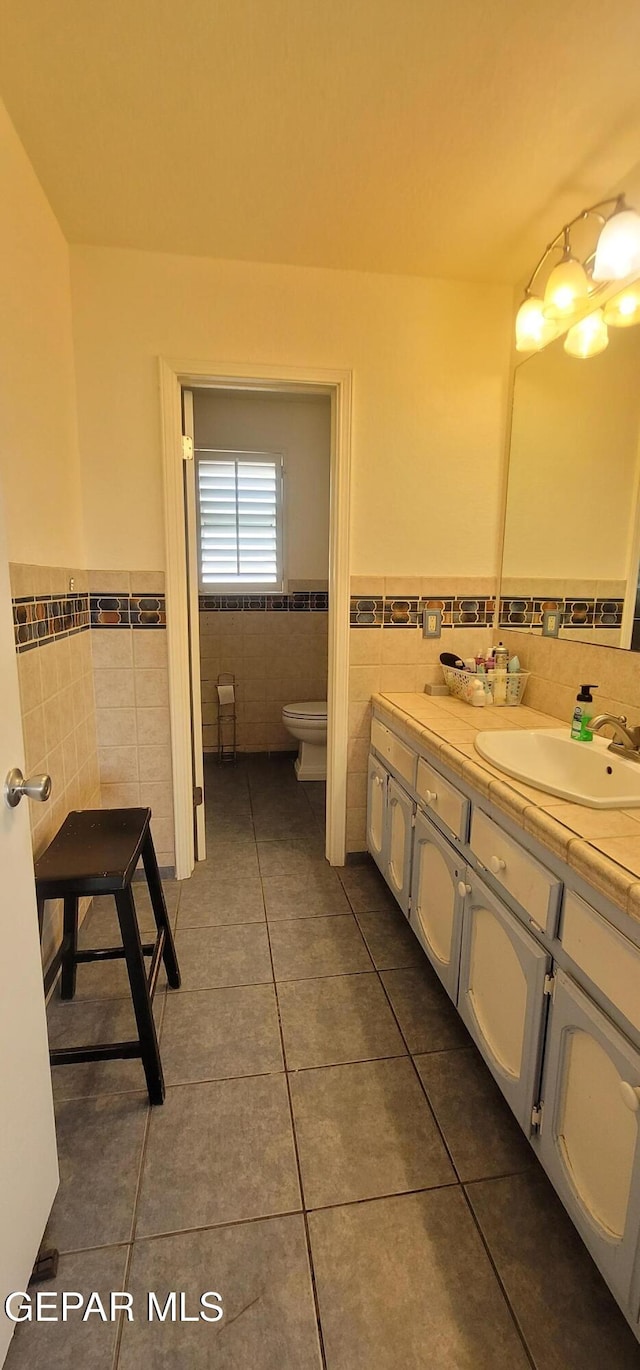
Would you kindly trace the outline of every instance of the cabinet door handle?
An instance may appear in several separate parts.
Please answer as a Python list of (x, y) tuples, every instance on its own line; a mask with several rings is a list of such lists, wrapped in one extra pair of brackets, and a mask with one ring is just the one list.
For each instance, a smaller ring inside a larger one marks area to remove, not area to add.
[(424, 798), (427, 805), (431, 805), (433, 803), (437, 800), (437, 792), (428, 790), (424, 793)]
[(640, 1089), (625, 1081), (620, 1081), (620, 1090), (623, 1101), (629, 1110), (636, 1113), (640, 1108)]
[(465, 898), (469, 894), (471, 893), (471, 885), (461, 880), (458, 884), (458, 892), (461, 898)]
[(505, 860), (497, 856), (491, 856), (489, 864), (490, 870), (497, 875), (506, 870), (506, 864)]

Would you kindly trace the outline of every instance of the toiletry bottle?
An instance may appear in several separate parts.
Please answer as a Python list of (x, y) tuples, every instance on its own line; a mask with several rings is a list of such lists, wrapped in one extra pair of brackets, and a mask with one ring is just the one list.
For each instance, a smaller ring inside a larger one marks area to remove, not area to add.
[(502, 642), (500, 642), (497, 647), (493, 649), (493, 653), (495, 666), (496, 669), (504, 669), (506, 672), (509, 660), (509, 652)]
[(521, 667), (519, 657), (516, 655), (509, 660), (507, 668), (507, 684), (506, 688), (508, 705), (517, 706), (520, 698), (520, 675)]
[(507, 669), (509, 657), (508, 650), (501, 642), (494, 651), (493, 697), (495, 705), (505, 705), (507, 702)]
[(592, 742), (593, 735), (588, 726), (594, 712), (592, 690), (599, 688), (595, 685), (583, 684), (577, 696), (571, 726), (571, 739)]

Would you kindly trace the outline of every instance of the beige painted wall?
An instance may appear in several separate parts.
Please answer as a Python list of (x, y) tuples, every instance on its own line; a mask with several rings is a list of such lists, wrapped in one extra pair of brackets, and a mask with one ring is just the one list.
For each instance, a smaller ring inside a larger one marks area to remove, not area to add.
[(288, 581), (314, 580), (326, 583), (328, 576), (329, 508), (329, 480), (331, 441), (331, 404), (328, 396), (282, 396), (195, 390), (194, 395), (194, 419), (196, 447), (231, 449), (280, 453), (284, 459), (284, 541), (285, 575)]
[(74, 322), (86, 530), (91, 564), (114, 568), (138, 564), (160, 569), (164, 564), (160, 463), (157, 355), (209, 363), (232, 362), (354, 369), (352, 571), (365, 574), (490, 574), (495, 571), (499, 476), (503, 439), (511, 321), (511, 291), (506, 288), (369, 274), (260, 265), (112, 249), (71, 248)]
[(68, 247), (4, 107), (0, 102), (0, 433), (0, 477), (4, 490), (9, 557), (11, 561), (71, 567), (85, 564), (81, 515), (69, 277)]

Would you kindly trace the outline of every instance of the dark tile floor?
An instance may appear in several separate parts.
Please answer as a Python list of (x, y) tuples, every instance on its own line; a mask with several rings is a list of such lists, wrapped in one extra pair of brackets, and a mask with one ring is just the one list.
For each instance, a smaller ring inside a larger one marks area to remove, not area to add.
[[(583, 1370), (630, 1370), (640, 1364), (638, 1347), (372, 862), (332, 871), (323, 857), (323, 786), (297, 783), (290, 758), (255, 758), (208, 772), (208, 858), (187, 884), (166, 886), (184, 980), (181, 992), (160, 990), (156, 1003), (168, 1092), (163, 1108), (148, 1109), (140, 1064), (126, 1061), (54, 1070), (61, 1182), (47, 1235), (62, 1253), (55, 1289), (88, 1292), (131, 1291), (135, 1320), (24, 1324), (17, 1329), (7, 1370), (139, 1370), (319, 1370)], [(50, 1005), (50, 1034), (57, 1043), (131, 1034), (131, 1014), (120, 964), (81, 966), (77, 1001)], [(201, 1292), (219, 1291), (226, 1311), (222, 1322), (146, 1321), (147, 1294), (185, 1293), (185, 1312), (193, 1318)], [(82, 934), (88, 945), (115, 938), (113, 912), (98, 900)], [(151, 912), (142, 894), (139, 909), (147, 926)]]

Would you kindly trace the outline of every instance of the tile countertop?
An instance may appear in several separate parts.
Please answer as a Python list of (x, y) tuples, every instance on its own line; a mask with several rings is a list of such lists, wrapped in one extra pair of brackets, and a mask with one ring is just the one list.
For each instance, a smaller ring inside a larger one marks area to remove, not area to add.
[(374, 693), (371, 703), (398, 721), (449, 768), (576, 871), (585, 880), (633, 918), (640, 922), (640, 808), (598, 810), (564, 800), (505, 775), (482, 758), (473, 745), (478, 732), (496, 729), (563, 727), (562, 720), (523, 706), (479, 710), (451, 696), (433, 696), (416, 693)]

